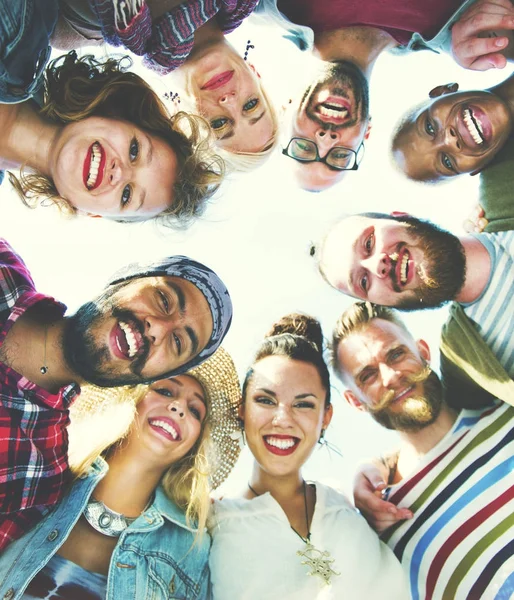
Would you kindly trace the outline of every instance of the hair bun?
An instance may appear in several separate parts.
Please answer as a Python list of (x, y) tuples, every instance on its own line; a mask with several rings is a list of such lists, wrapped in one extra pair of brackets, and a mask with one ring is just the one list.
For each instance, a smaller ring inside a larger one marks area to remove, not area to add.
[(321, 354), (323, 350), (323, 335), (320, 323), (314, 318), (310, 316), (298, 313), (292, 313), (283, 317), (272, 326), (265, 336), (266, 337), (288, 333), (297, 335), (305, 338), (315, 345)]

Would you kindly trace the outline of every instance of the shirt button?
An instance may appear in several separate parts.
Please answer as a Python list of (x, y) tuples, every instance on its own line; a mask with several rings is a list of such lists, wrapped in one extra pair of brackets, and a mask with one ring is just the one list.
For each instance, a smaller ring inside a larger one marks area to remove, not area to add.
[(12, 587), (8, 589), (4, 596), (4, 600), (11, 600), (14, 596), (14, 590)]
[(48, 541), (53, 542), (57, 538), (59, 533), (57, 529), (55, 529), (51, 531), (47, 538)]

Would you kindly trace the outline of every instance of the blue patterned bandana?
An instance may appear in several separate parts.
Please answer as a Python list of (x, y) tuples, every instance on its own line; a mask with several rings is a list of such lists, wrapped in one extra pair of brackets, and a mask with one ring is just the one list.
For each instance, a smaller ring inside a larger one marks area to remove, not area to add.
[(213, 323), (213, 330), (209, 341), (204, 349), (190, 361), (159, 377), (159, 379), (179, 375), (200, 364), (213, 354), (220, 345), (231, 324), (232, 318), (232, 304), (228, 290), (216, 273), (201, 263), (184, 256), (170, 256), (159, 261), (147, 264), (133, 263), (117, 271), (110, 279), (108, 285), (113, 285), (133, 279), (154, 276), (166, 276), (182, 278), (194, 284), (202, 293), (207, 301), (211, 312)]

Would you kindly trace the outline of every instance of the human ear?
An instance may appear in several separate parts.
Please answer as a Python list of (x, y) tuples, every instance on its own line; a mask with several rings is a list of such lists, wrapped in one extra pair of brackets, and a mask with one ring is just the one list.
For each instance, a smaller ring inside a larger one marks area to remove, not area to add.
[(323, 429), (326, 429), (330, 423), (332, 419), (333, 413), (333, 406), (331, 402), (325, 409), (324, 413), (323, 422)]
[(459, 87), (458, 83), (448, 83), (450, 84), (439, 85), (432, 89), (429, 93), (429, 98), (436, 98), (448, 94), (454, 93), (458, 91)]
[(369, 117), (368, 123), (367, 125), (365, 134), (363, 139), (366, 140), (368, 139), (371, 131), (372, 125), (371, 121), (371, 117)]
[(366, 407), (359, 401), (354, 393), (349, 390), (344, 391), (344, 396), (347, 402), (353, 407), (363, 412), (366, 412)]
[(419, 352), (423, 359), (428, 363), (430, 362), (431, 356), (430, 349), (428, 345), (425, 340), (421, 339), (416, 342), (416, 344)]
[(410, 214), (405, 212), (399, 211), (393, 211), (390, 213), (392, 217), (399, 218), (411, 217), (410, 216)]
[(245, 406), (242, 400), (237, 407), (238, 416), (242, 423), (244, 423), (244, 420)]

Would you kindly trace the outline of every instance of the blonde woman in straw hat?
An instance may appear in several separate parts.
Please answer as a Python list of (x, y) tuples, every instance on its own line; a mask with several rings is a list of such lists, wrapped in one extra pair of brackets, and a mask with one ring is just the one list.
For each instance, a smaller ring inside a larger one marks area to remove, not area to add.
[(62, 501), (31, 531), (8, 547), (0, 559), (0, 597), (23, 600), (56, 597), (67, 600), (178, 598), (199, 599), (209, 597), (209, 574), (208, 559), (210, 540), (204, 529), (210, 502), (208, 493), (225, 479), (239, 455), (239, 444), (232, 434), (237, 429), (236, 406), (240, 398), (239, 383), (233, 362), (227, 352), (221, 348), (204, 363), (182, 375), (143, 386), (105, 390), (98, 388), (85, 389), (73, 409), (70, 430), (70, 461), (77, 478)]

